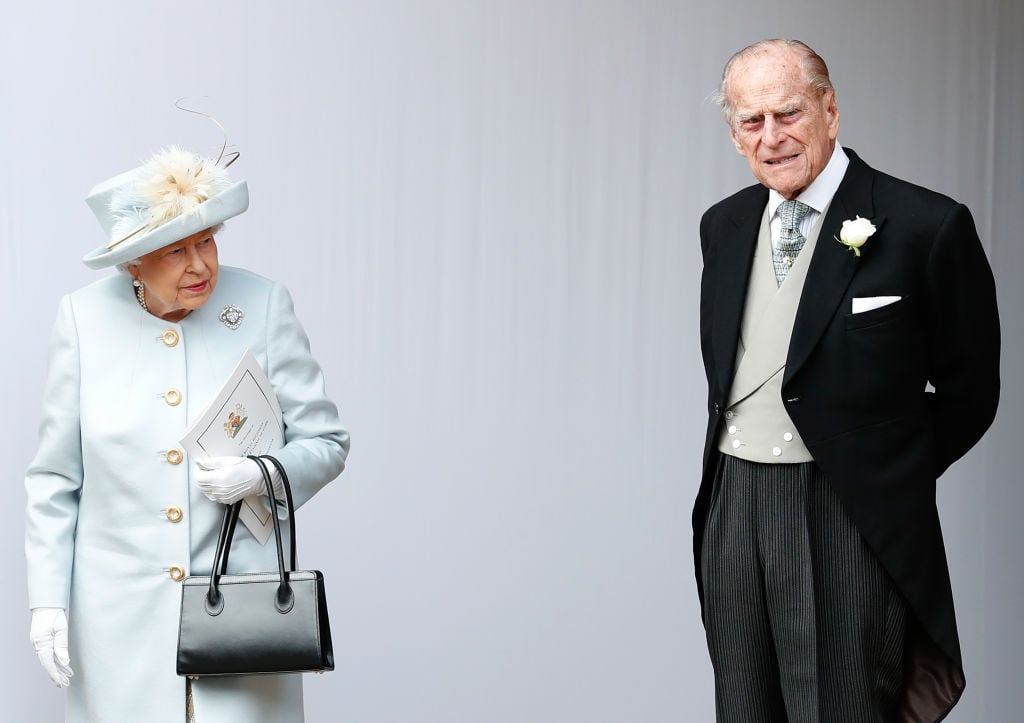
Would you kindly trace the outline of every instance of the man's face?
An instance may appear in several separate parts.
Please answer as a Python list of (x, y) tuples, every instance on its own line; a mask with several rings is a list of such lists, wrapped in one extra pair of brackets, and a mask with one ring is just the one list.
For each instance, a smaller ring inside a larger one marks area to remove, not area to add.
[(787, 199), (794, 198), (807, 188), (826, 166), (831, 156), (839, 126), (839, 116), (833, 91), (819, 92), (808, 86), (798, 56), (794, 51), (778, 49), (738, 60), (730, 70), (727, 82), (728, 95), (733, 111), (730, 120), (731, 136), (738, 152), (746, 157), (755, 176), (766, 187), (774, 189)]

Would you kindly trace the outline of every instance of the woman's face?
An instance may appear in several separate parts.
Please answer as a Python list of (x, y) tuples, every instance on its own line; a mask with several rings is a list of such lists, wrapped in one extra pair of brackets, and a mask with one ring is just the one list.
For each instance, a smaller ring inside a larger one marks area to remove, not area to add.
[(210, 229), (206, 229), (141, 257), (139, 265), (127, 267), (133, 278), (144, 283), (145, 299), (149, 312), (165, 320), (175, 322), (179, 321), (192, 311), (204, 305), (209, 298), (217, 282), (218, 260), (216, 243)]

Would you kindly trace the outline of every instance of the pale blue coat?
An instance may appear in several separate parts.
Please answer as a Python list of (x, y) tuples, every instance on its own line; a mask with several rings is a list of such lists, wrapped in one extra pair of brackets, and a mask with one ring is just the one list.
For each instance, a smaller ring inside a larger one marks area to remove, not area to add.
[[(208, 302), (178, 323), (168, 323), (144, 311), (135, 300), (129, 276), (120, 274), (99, 281), (62, 298), (52, 336), (38, 452), (27, 473), (26, 548), (30, 606), (68, 608), (71, 662), (75, 673), (68, 691), (66, 721), (183, 723), (186, 683), (174, 673), (181, 587), (168, 573), (174, 565), (190, 574), (208, 574), (223, 510), (195, 489), (190, 458), (173, 464), (182, 432), (210, 401), (248, 347), (264, 368), (281, 403), (287, 444), (277, 455), (288, 473), (298, 508), (343, 470), (350, 439), (325, 391), (323, 377), (285, 287), (244, 270), (220, 267), (218, 282)], [(198, 723), (283, 723), (303, 720), (301, 675), (195, 680), (193, 693)], [(263, 547), (239, 524), (230, 558), (232, 571), (276, 569), (273, 541)], [(234, 331), (217, 318), (228, 303), (240, 307), (246, 316)], [(164, 393), (179, 390), (182, 401), (172, 406)], [(177, 523), (167, 513), (174, 506), (184, 511)]]

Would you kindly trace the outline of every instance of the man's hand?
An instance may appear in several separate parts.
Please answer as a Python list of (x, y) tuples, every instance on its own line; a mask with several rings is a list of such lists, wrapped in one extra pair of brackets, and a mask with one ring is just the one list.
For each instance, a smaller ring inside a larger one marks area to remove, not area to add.
[(68, 653), (68, 622), (63, 608), (33, 608), (32, 613), (30, 637), (40, 663), (49, 677), (58, 688), (67, 687), (73, 674)]
[[(266, 485), (261, 470), (255, 461), (246, 457), (228, 457), (199, 458), (195, 462), (195, 481), (200, 491), (211, 500), (223, 504), (230, 505), (250, 495), (266, 493)], [(269, 470), (276, 498), (284, 499), (283, 483), (275, 467), (270, 465)]]

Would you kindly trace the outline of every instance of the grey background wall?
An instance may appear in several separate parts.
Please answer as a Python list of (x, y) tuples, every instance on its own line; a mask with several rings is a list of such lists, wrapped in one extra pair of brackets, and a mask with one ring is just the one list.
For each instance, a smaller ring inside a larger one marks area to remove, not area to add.
[(348, 471), (300, 513), (303, 560), (327, 573), (339, 671), (307, 679), (307, 720), (375, 723), (712, 721), (714, 690), (691, 576), (689, 508), (697, 486), (704, 404), (696, 325), (699, 215), (709, 204), (752, 181), (708, 98), (730, 53), (763, 36), (799, 37), (818, 49), (830, 63), (842, 117), (840, 139), (875, 166), (947, 193), (972, 207), (996, 270), (1003, 316), (1005, 393), (996, 424), (984, 442), (940, 480), (940, 500), (970, 683), (953, 721), (1001, 721), (1019, 718), (1024, 629), (1020, 624), (1023, 400), (1014, 373), (1024, 363), (1022, 201), (1024, 150), (1017, 127), (1024, 112), (1024, 10), (1017, 0), (735, 0), (725, 3), (655, 0), (388, 0), (146, 3), (106, 0), (81, 3), (38, 1), (7, 6), (0, 32), (0, 323), (6, 516), (0, 534), (8, 584), (0, 602), (0, 675), (6, 720), (58, 721), (64, 700), (39, 671), (29, 644), (22, 546), (22, 474), (34, 450), (48, 334), (59, 295), (96, 278), (78, 259), (101, 240), (82, 198), (94, 183), (137, 164), (160, 145), (176, 143), (211, 152), (219, 139), (212, 125), (172, 109), (177, 96), (203, 96), (243, 156), (232, 170), (251, 184), (252, 210), (229, 223), (220, 242), (222, 263), (246, 266), (288, 283), (355, 441)]

